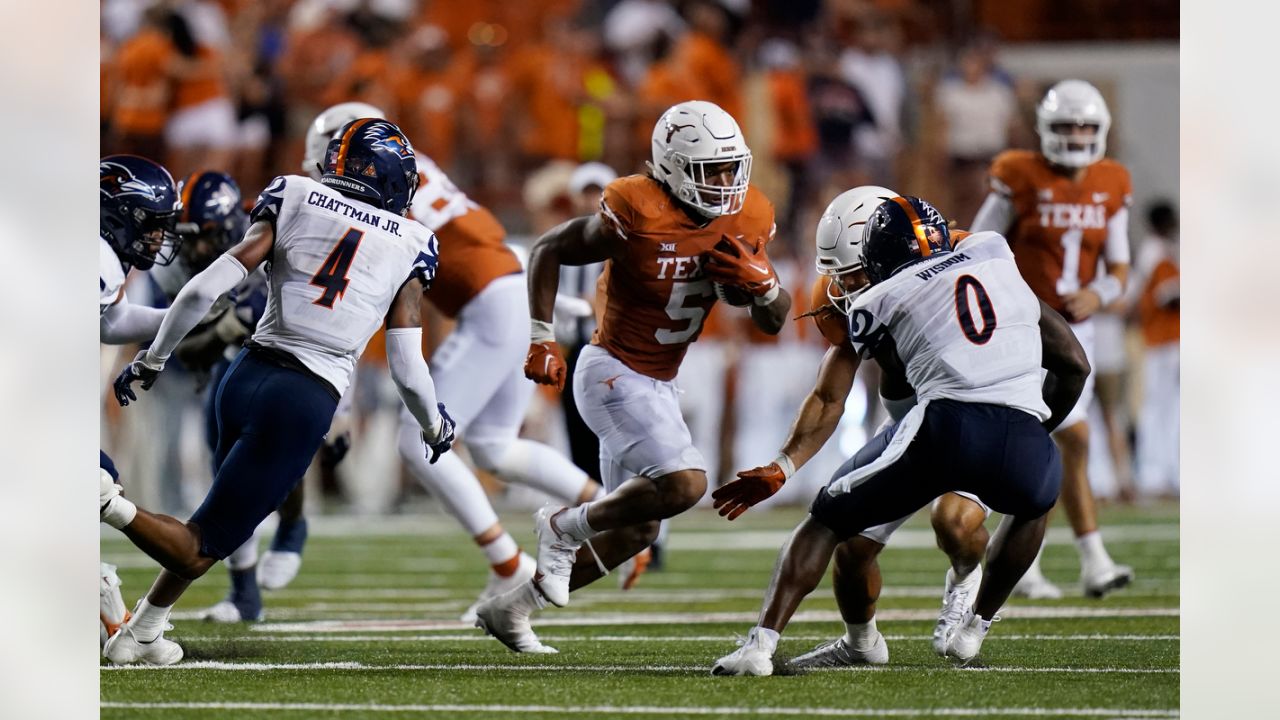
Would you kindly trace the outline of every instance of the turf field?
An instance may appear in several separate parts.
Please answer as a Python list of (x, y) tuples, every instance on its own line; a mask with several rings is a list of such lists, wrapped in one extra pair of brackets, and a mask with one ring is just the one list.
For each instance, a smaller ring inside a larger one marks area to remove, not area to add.
[[(752, 625), (779, 546), (800, 516), (800, 510), (749, 513), (731, 525), (703, 510), (675, 520), (666, 569), (644, 576), (633, 591), (621, 593), (610, 577), (573, 596), (572, 606), (535, 615), (535, 629), (559, 655), (521, 656), (455, 620), (485, 584), (481, 555), (447, 516), (314, 520), (302, 572), (289, 588), (268, 594), (265, 623), (219, 627), (193, 619), (197, 611), (224, 596), (226, 575), (219, 566), (181, 600), (169, 636), (183, 643), (187, 659), (171, 669), (101, 669), (102, 718), (301, 718), (710, 717), (1176, 717), (1179, 697), (1179, 556), (1177, 507), (1167, 506), (1103, 510), (1104, 535), (1115, 558), (1136, 568), (1136, 584), (1102, 601), (1085, 600), (1074, 586), (1078, 565), (1060, 513), (1042, 564), (1049, 578), (1068, 585), (1068, 597), (1058, 601), (1012, 601), (983, 647), (980, 667), (959, 670), (932, 654), (929, 641), (946, 565), (921, 515), (911, 521), (881, 557), (886, 587), (877, 623), (890, 644), (889, 667), (761, 678), (712, 678), (708, 670)], [(780, 644), (779, 657), (797, 655), (843, 631), (827, 581), (804, 605)], [(132, 606), (154, 575), (154, 565), (113, 532), (103, 536), (103, 558), (120, 566), (126, 603)], [(532, 548), (531, 518), (524, 513), (503, 517), (514, 537)]]

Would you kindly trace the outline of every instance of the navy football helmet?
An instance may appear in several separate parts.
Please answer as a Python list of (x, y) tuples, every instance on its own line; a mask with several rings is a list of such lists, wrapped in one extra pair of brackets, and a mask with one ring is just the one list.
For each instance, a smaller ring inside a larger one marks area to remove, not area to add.
[(418, 174), (414, 150), (405, 135), (393, 122), (375, 118), (362, 118), (347, 122), (327, 146), (324, 172), (320, 182), (348, 196), (360, 199), (377, 207), (402, 215), (406, 212), (418, 185)]
[(861, 258), (866, 272), (873, 285), (884, 281), (906, 266), (925, 258), (953, 250), (946, 221), (932, 205), (919, 197), (892, 197), (880, 205), (866, 222), (862, 242)]
[(131, 155), (112, 155), (100, 159), (100, 234), (113, 248), (126, 269), (133, 267), (144, 270), (156, 265), (167, 265), (175, 259), (180, 241), (175, 232), (175, 222), (181, 206), (172, 177), (166, 169), (151, 160)]
[(176, 227), (177, 232), (182, 239), (181, 255), (193, 274), (202, 271), (220, 255), (241, 241), (248, 227), (248, 214), (244, 208), (242, 194), (236, 182), (228, 174), (212, 171), (200, 171), (192, 174), (179, 183), (178, 191), (182, 206)]

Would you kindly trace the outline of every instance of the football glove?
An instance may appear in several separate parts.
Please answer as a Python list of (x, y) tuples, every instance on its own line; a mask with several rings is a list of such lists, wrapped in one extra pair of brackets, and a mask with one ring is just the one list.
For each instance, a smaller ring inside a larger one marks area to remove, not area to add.
[(787, 475), (776, 461), (767, 465), (736, 473), (738, 478), (716, 489), (712, 494), (714, 508), (718, 510), (720, 516), (732, 521), (738, 517), (751, 507), (777, 493), (786, 481)]
[(438, 403), (437, 407), (441, 417), (441, 427), (436, 439), (430, 438), (425, 431), (421, 435), (428, 449), (427, 456), (430, 464), (434, 464), (440, 456), (449, 451), (454, 440), (456, 424), (448, 414), (443, 403)]
[(751, 244), (739, 237), (735, 239), (723, 234), (721, 240), (707, 254), (708, 260), (705, 266), (706, 276), (715, 282), (740, 289), (756, 297), (764, 297), (779, 286), (778, 277), (766, 254), (764, 238), (758, 238)]
[(143, 350), (138, 353), (133, 361), (125, 367), (113, 383), (114, 394), (120, 406), (128, 406), (131, 401), (136, 401), (137, 397), (131, 387), (133, 382), (140, 381), (143, 391), (150, 390), (155, 383), (164, 366), (164, 362), (155, 360), (148, 357), (149, 351)]
[(562, 391), (565, 383), (567, 372), (567, 366), (558, 344), (554, 340), (537, 343), (531, 343), (524, 367), (525, 376), (537, 383), (554, 386), (557, 391)]

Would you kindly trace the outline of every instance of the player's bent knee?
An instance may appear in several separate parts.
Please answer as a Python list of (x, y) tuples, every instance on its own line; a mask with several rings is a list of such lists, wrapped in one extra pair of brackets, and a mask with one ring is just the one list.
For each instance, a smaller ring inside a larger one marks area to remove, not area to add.
[(661, 523), (657, 520), (653, 520), (640, 523), (629, 528), (630, 540), (638, 547), (637, 552), (642, 549), (651, 545), (657, 538), (659, 534)]
[(501, 467), (506, 454), (510, 447), (510, 442), (503, 440), (496, 440), (473, 438), (467, 440), (467, 448), (476, 467), (490, 473), (496, 473)]
[(705, 472), (698, 470), (682, 470), (657, 478), (656, 483), (659, 489), (665, 509), (669, 515), (674, 515), (693, 507), (698, 503), (706, 492), (707, 486), (707, 478)]
[(884, 548), (883, 544), (862, 536), (857, 536), (847, 541), (842, 543), (837, 546), (835, 555), (837, 566), (848, 570), (864, 568), (877, 562), (878, 556)]

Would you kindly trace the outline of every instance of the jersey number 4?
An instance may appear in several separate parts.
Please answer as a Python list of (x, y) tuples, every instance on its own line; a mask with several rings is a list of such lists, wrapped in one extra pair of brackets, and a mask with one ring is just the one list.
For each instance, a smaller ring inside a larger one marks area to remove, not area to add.
[(336, 301), (342, 298), (349, 284), (348, 272), (356, 254), (364, 233), (351, 227), (344, 235), (330, 253), (320, 268), (310, 280), (310, 284), (324, 289), (324, 292), (312, 303), (331, 309)]
[[(989, 296), (983, 285), (972, 275), (963, 275), (955, 283), (955, 305), (959, 324), (967, 339), (977, 345), (983, 345), (990, 340), (997, 326), (997, 317)], [(971, 289), (976, 300), (982, 323), (981, 330), (976, 326), (969, 299)]]

